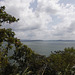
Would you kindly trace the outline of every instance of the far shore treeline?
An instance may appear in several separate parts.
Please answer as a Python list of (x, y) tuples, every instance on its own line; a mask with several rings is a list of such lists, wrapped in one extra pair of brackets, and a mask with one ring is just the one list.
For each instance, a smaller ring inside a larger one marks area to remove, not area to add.
[[(15, 35), (16, 34), (12, 31), (13, 30), (9, 28), (7, 29), (2, 27), (4, 23), (10, 24), (14, 22), (18, 22), (20, 20), (18, 19), (17, 19), (13, 16), (9, 14), (5, 11), (5, 6), (1, 6), (0, 9), (0, 75), (75, 75), (75, 49), (73, 47), (69, 48), (66, 48), (62, 51), (55, 51), (53, 52), (47, 57), (43, 55), (38, 54), (36, 53), (32, 50), (28, 46), (21, 43), (20, 39), (14, 37)], [(14, 52), (10, 55), (9, 56), (9, 51), (13, 51)], [(14, 46), (14, 50), (13, 48)], [(4, 43), (5, 42), (7, 43)]]

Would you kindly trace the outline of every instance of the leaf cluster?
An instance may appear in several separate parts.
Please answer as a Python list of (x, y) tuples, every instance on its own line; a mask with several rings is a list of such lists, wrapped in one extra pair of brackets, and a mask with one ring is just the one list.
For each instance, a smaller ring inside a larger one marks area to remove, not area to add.
[(9, 15), (5, 10), (5, 6), (1, 6), (0, 9), (0, 23), (6, 22), (7, 23), (11, 23), (16, 22), (20, 19), (17, 19), (13, 16)]

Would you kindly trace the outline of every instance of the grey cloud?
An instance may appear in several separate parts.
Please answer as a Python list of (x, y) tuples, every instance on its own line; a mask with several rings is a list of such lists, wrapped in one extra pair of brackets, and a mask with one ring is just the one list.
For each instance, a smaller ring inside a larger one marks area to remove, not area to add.
[(75, 37), (74, 36), (73, 32), (75, 32), (75, 21), (74, 21), (67, 27), (63, 27), (62, 29), (58, 29), (58, 27), (52, 34), (53, 36), (62, 37), (60, 38), (64, 37), (62, 38), (68, 38), (69, 40), (69, 36), (71, 38)]
[(50, 6), (45, 8), (41, 8), (41, 7), (40, 5), (37, 9), (37, 10), (39, 13), (42, 12), (46, 12), (48, 14), (56, 14), (58, 11), (55, 9), (50, 7)]
[(65, 34), (63, 32), (59, 32), (57, 33), (53, 33), (53, 36), (63, 36)]
[(75, 31), (75, 22), (72, 22), (68, 28), (67, 30), (69, 33), (73, 33), (71, 32)]
[(54, 14), (58, 11), (57, 10), (50, 7), (48, 7), (44, 10), (48, 13)]
[(14, 31), (28, 31), (35, 30), (40, 28), (40, 26), (38, 25), (36, 26), (35, 24), (35, 26), (22, 28), (21, 29), (19, 28), (15, 29), (17, 28), (14, 28)]
[(21, 9), (14, 7), (16, 6), (12, 6), (6, 9), (6, 11), (10, 14), (16, 17), (16, 18), (20, 18), (20, 14), (19, 16), (20, 12), (19, 10)]

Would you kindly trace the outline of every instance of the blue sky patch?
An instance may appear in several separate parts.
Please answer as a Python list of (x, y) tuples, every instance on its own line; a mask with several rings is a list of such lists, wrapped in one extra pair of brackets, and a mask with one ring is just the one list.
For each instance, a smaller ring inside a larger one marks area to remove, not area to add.
[(75, 4), (75, 0), (60, 0), (59, 3), (70, 4)]
[(33, 11), (35, 11), (37, 7), (37, 0), (34, 0), (34, 2), (30, 3), (30, 8), (33, 8)]

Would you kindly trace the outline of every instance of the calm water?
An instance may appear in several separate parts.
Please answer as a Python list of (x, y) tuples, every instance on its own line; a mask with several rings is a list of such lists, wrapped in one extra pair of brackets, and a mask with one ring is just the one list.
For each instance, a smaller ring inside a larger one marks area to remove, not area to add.
[(75, 49), (75, 41), (70, 41), (72, 40), (68, 41), (55, 41), (49, 40), (51, 41), (23, 41), (21, 42), (27, 45), (28, 45), (29, 49), (30, 48), (37, 53), (41, 54), (42, 55), (46, 55), (46, 56), (50, 55), (51, 51), (64, 50), (65, 46), (66, 48), (69, 47), (74, 47)]

